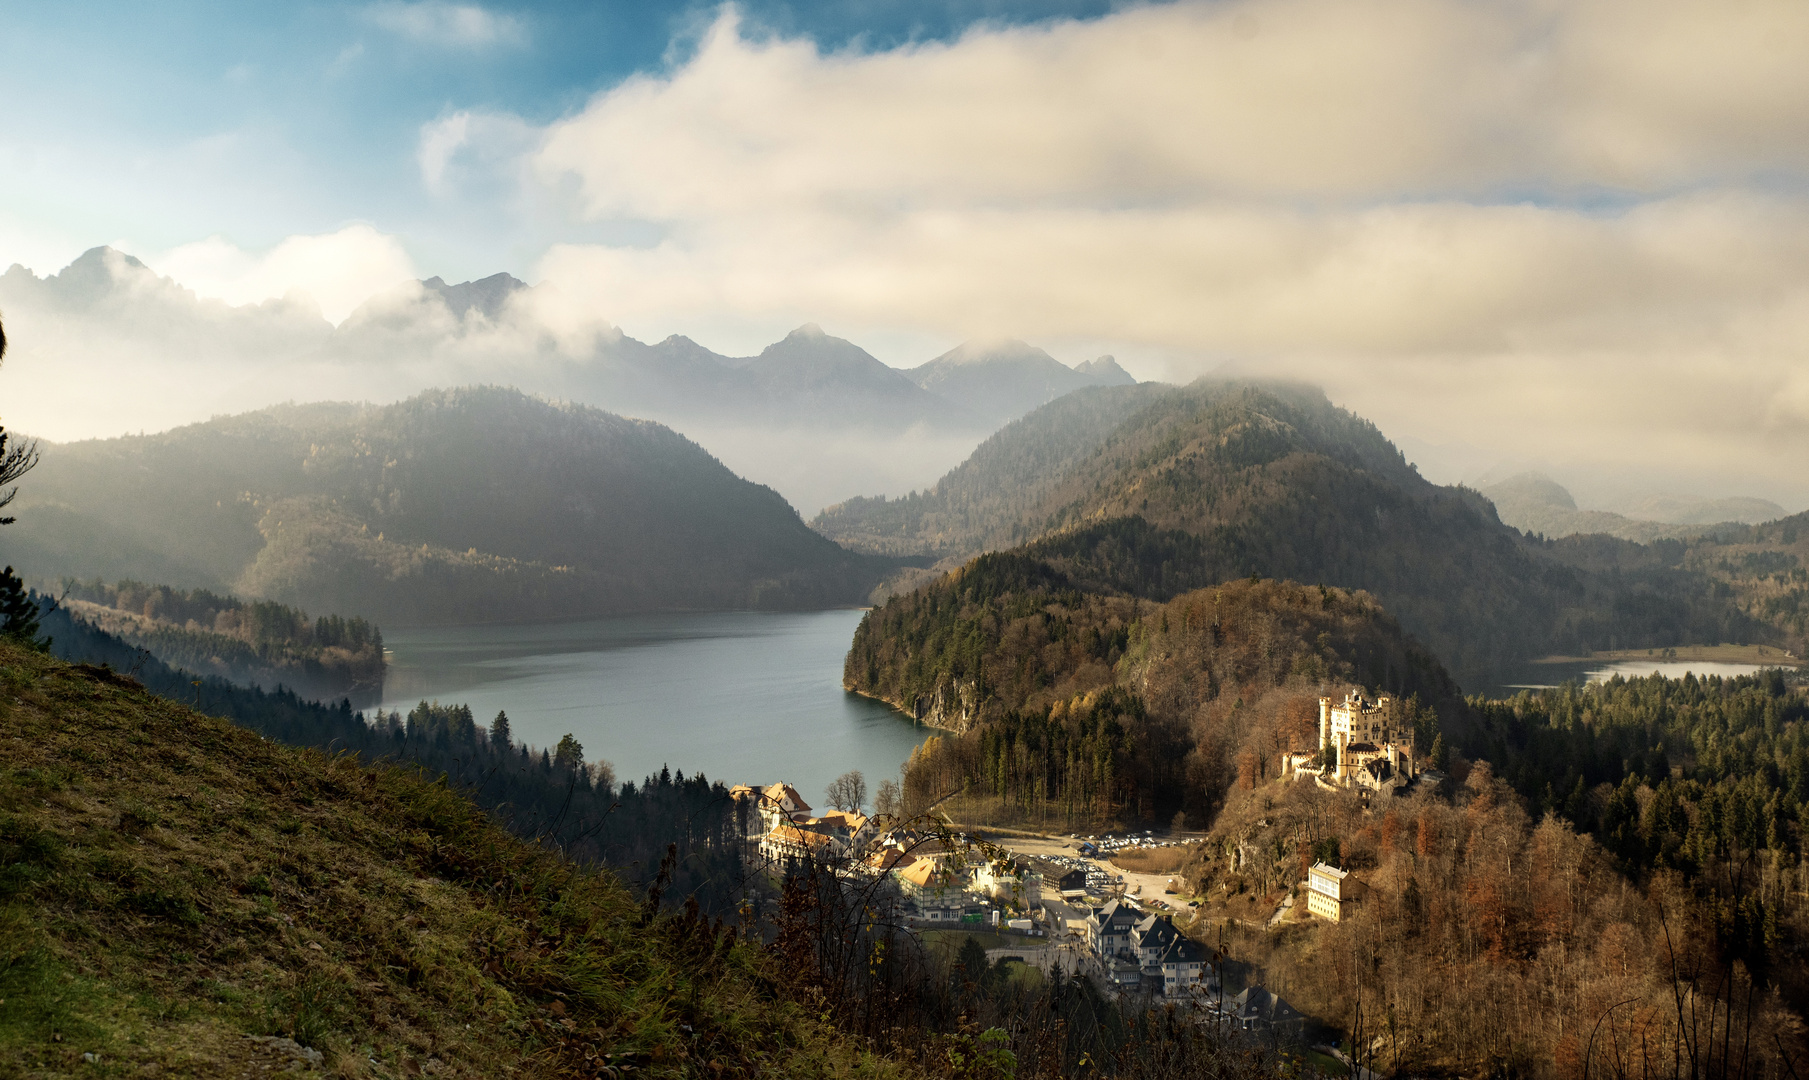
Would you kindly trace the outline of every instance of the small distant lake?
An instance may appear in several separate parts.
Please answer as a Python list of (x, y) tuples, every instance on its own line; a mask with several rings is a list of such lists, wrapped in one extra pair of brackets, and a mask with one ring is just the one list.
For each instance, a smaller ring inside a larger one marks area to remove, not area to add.
[(549, 749), (569, 732), (583, 744), (587, 758), (610, 760), (619, 778), (638, 781), (666, 766), (733, 784), (789, 781), (816, 807), (829, 781), (852, 768), (862, 770), (871, 792), (882, 779), (895, 779), (912, 750), (932, 732), (889, 707), (841, 689), (842, 663), (862, 611), (839, 610), (802, 613), (739, 612), (636, 616), (554, 624), (385, 630), (390, 665), (381, 708), (405, 713), (422, 699), (468, 704), (481, 724), (506, 710), (516, 739)]
[(1751, 674), (1764, 669), (1765, 665), (1718, 661), (1649, 660), (1605, 661), (1596, 660), (1526, 665), (1516, 674), (1516, 682), (1492, 689), (1491, 693), (1511, 696), (1523, 689), (1536, 689), (1554, 687), (1573, 680), (1585, 683), (1605, 682), (1617, 675), (1625, 679), (1642, 678), (1657, 674), (1670, 678), (1681, 678), (1687, 673), (1694, 673), (1699, 679), (1713, 674), (1724, 678)]

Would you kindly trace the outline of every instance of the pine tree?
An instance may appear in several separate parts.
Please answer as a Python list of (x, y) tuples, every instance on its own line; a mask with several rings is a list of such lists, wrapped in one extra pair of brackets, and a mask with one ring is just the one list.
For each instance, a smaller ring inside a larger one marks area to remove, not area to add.
[(0, 574), (0, 636), (40, 652), (48, 651), (52, 640), (47, 637), (40, 639), (38, 635), (41, 611), (36, 598), (26, 588), (11, 566), (7, 566)]
[[(0, 575), (0, 636), (40, 651), (49, 651), (50, 638), (38, 639), (40, 608), (10, 565)], [(38, 453), (35, 441), (17, 442), (0, 426), (0, 486), (16, 480), (38, 463)], [(16, 487), (0, 493), (0, 509), (10, 504), (18, 492)], [(0, 325), (0, 359), (4, 358), (7, 346), (4, 328)], [(0, 516), (0, 525), (11, 524), (16, 518)]]
[(492, 746), (499, 751), (506, 751), (512, 746), (512, 734), (510, 722), (505, 711), (499, 711), (490, 728), (489, 738)]

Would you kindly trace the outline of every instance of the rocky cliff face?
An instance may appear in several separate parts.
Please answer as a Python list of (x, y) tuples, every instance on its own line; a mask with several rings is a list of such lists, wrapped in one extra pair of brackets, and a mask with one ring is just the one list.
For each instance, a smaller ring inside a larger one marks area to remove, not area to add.
[(844, 690), (880, 700), (912, 717), (916, 722), (962, 735), (976, 726), (980, 718), (977, 683), (972, 680), (957, 681), (944, 679), (931, 693), (917, 695), (907, 702), (882, 695), (877, 695), (857, 685), (850, 679), (844, 679)]

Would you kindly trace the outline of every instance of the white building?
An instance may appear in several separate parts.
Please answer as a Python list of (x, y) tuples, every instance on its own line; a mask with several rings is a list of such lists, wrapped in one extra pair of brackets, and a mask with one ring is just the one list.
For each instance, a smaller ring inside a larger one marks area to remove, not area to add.
[(1347, 917), (1350, 904), (1365, 892), (1363, 884), (1348, 872), (1320, 862), (1309, 868), (1307, 904), (1309, 914), (1335, 922)]

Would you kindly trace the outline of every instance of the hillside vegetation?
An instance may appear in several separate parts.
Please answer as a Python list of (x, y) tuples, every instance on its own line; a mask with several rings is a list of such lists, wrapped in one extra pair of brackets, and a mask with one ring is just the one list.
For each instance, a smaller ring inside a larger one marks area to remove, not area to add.
[[(1583, 1076), (1786, 1077), (1809, 1049), (1804, 1040), (1801, 982), (1805, 883), (1801, 861), (1760, 851), (1757, 863), (1739, 866), (1751, 851), (1733, 845), (1734, 861), (1693, 879), (1670, 870), (1634, 871), (1560, 814), (1530, 806), (1480, 762), (1461, 781), (1378, 804), (1304, 783), (1261, 785), (1237, 792), (1181, 877), (1201, 899), (1200, 921), (1237, 958), (1292, 1004), (1344, 1029), (1370, 1048), (1364, 1062), (1386, 1076), (1507, 1076), (1560, 1080)], [(1338, 924), (1304, 916), (1306, 868), (1317, 860), (1343, 866), (1368, 888)], [(1726, 928), (1763, 907), (1774, 933), (1761, 949)], [(1713, 880), (1725, 868), (1745, 873), (1745, 897), (1725, 895)], [(1270, 915), (1291, 898), (1291, 908), (1271, 927)]]
[(1439, 663), (1365, 593), (1268, 581), (1240, 581), (1184, 594), (1165, 604), (1083, 590), (1050, 564), (1006, 553), (986, 556), (916, 593), (894, 598), (862, 620), (845, 664), (844, 685), (952, 731), (925, 744), (906, 768), (906, 796), (920, 807), (956, 791), (988, 796), (966, 812), (994, 822), (1023, 820), (1068, 828), (1113, 821), (1209, 821), (1230, 788), (1272, 775), (1280, 750), (1316, 748), (1318, 697), (1360, 684), (1381, 687), (1404, 698), (1427, 751), (1438, 736), (1437, 708), (1457, 713), (1456, 687)]
[(138, 653), (134, 647), (59, 610), (44, 617), (43, 629), (54, 638), (53, 653), (66, 660), (126, 672), (153, 692), (188, 703), (276, 742), (417, 768), (443, 779), (518, 837), (553, 845), (576, 862), (606, 866), (643, 889), (654, 880), (669, 846), (676, 845), (679, 864), (668, 873), (673, 891), (699, 899), (707, 913), (720, 916), (736, 910), (748, 880), (739, 865), (739, 824), (725, 785), (696, 773), (617, 779), (609, 761), (587, 756), (584, 746), (568, 734), (556, 747), (532, 747), (515, 740), (506, 712), (484, 721), (463, 705), (422, 701), (406, 712), (356, 712), (347, 699), (327, 705), (302, 698), (294, 690), (238, 686), (218, 676), (200, 676)]
[(1809, 701), (1775, 669), (1758, 677), (1667, 680), (1655, 677), (1519, 695), (1511, 700), (1471, 702), (1480, 717), (1483, 741), (1478, 747), (1534, 808), (1553, 810), (1580, 829), (1591, 832), (1629, 873), (1643, 876), (1670, 871), (1714, 900), (1713, 932), (1733, 956), (1786, 990), (1799, 1008), (1809, 1006), (1809, 912), (1802, 873), (1805, 836), (1809, 836)]
[(303, 611), (269, 601), (245, 601), (199, 589), (185, 591), (128, 580), (112, 584), (66, 580), (59, 591), (59, 601), (85, 622), (157, 657), (167, 664), (200, 674), (271, 687), (284, 685), (305, 696), (324, 699), (351, 698), (356, 705), (375, 701), (380, 695), (386, 668), (381, 632), (364, 619), (325, 615), (312, 619)]
[(22, 519), (2, 537), (7, 559), (42, 578), (135, 578), (237, 593), (315, 610), (336, 611), (393, 625), (563, 617), (658, 609), (824, 606), (860, 600), (887, 563), (851, 554), (812, 532), (774, 491), (737, 478), (695, 443), (663, 426), (493, 388), (431, 392), (388, 407), (331, 406), (279, 407), (147, 436), (50, 446), (19, 505)]
[(1184, 388), (1139, 387), (1078, 392), (1008, 427), (929, 493), (893, 502), (848, 502), (819, 518), (815, 527), (860, 548), (945, 555), (1018, 545), (1086, 587), (1156, 600), (1251, 575), (1366, 590), (1375, 596), (1466, 685), (1490, 684), (1524, 658), (1556, 652), (1760, 639), (1770, 632), (1731, 603), (1732, 593), (1706, 577), (1674, 567), (1654, 566), (1601, 574), (1566, 561), (1497, 519), (1492, 506), (1472, 490), (1432, 486), (1369, 423), (1331, 405), (1319, 391), (1302, 386), (1203, 381)]
[[(0, 739), (7, 748), (0, 779), (0, 1071), (13, 1075), (64, 1075), (95, 1065), (97, 1075), (195, 1074), (216, 1076), (309, 1067), (308, 1047), (338, 1076), (574, 1076), (632, 1068), (642, 1075), (900, 1075), (902, 1071), (859, 1052), (809, 1011), (783, 1002), (764, 987), (761, 952), (692, 917), (655, 914), (609, 875), (587, 873), (502, 831), (461, 795), (400, 768), (366, 768), (353, 758), (293, 750), (157, 697), (102, 669), (74, 667), (0, 642)], [(292, 1038), (297, 1046), (246, 1035)]]

